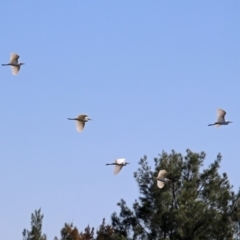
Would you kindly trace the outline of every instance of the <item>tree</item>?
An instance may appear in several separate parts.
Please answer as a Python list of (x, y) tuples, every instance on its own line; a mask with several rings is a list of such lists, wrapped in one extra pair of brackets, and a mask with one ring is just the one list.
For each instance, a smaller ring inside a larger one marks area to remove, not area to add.
[[(90, 226), (86, 227), (83, 232), (79, 232), (79, 231), (72, 223), (70, 224), (66, 224), (66, 222), (64, 226), (61, 230), (61, 236), (60, 240), (126, 240), (126, 238), (125, 238), (119, 234), (115, 233), (115, 232), (112, 226), (108, 225), (105, 224), (105, 219), (103, 219), (102, 223), (99, 228), (96, 232), (96, 237), (95, 235), (94, 228), (90, 228)], [(31, 230), (29, 231), (25, 229), (23, 231), (23, 240), (47, 240), (47, 236), (44, 234), (42, 234), (42, 223), (44, 215), (42, 214), (41, 213), (41, 209), (37, 210), (35, 210), (35, 211), (31, 216)], [(55, 236), (54, 240), (58, 240), (57, 236), (56, 238)]]
[(115, 234), (114, 229), (113, 230), (112, 226), (108, 225), (105, 224), (105, 219), (103, 219), (102, 223), (99, 228), (96, 232), (96, 238), (95, 235), (94, 228), (90, 228), (90, 226), (87, 226), (84, 230), (84, 232), (79, 232), (79, 231), (72, 223), (70, 224), (65, 224), (61, 231), (61, 240), (127, 240), (124, 238), (119, 234)]
[(85, 232), (83, 233), (79, 233), (78, 229), (75, 227), (74, 227), (72, 223), (70, 224), (66, 224), (65, 222), (65, 224), (61, 231), (61, 240), (93, 240), (94, 238), (94, 228), (91, 229), (89, 226), (85, 228)]
[(47, 240), (47, 238), (45, 234), (42, 235), (42, 220), (44, 216), (45, 215), (41, 214), (41, 207), (39, 210), (35, 210), (34, 214), (31, 214), (31, 231), (24, 229), (22, 235), (23, 233), (23, 239), (26, 240)]
[(96, 233), (97, 233), (97, 235), (96, 240), (126, 240), (126, 238), (125, 238), (119, 234), (115, 233), (115, 232), (114, 228), (110, 225), (106, 225), (105, 223), (105, 219), (103, 219), (102, 223)]
[[(206, 156), (205, 152), (195, 153), (188, 150), (185, 157), (180, 154), (173, 151), (169, 154), (163, 151), (159, 158), (154, 158), (155, 166), (154, 172), (151, 169), (146, 156), (139, 161), (140, 168), (133, 174), (138, 184), (140, 192), (140, 198), (134, 202), (132, 210), (127, 205), (123, 198), (118, 204), (120, 208), (120, 214), (113, 213), (112, 217), (112, 224), (116, 232), (120, 233), (129, 239), (156, 240), (154, 239), (163, 240), (221, 240), (234, 239), (240, 217), (240, 194), (235, 194), (232, 190), (226, 172), (221, 176), (218, 172), (220, 166), (221, 154), (217, 154), (217, 158), (206, 170), (201, 170)], [(174, 180), (169, 184), (165, 185), (163, 189), (158, 189), (155, 178), (161, 168), (169, 172), (168, 178)]]

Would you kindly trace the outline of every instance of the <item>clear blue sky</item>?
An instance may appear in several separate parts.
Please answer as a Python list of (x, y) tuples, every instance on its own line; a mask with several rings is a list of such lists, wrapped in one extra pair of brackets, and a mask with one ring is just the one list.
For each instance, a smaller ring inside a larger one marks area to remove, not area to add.
[[(33, 211), (41, 207), (44, 214), (43, 230), (50, 240), (55, 236), (60, 236), (60, 230), (66, 222), (73, 222), (81, 231), (89, 224), (95, 227), (99, 226), (103, 217), (110, 224), (110, 216), (114, 211), (118, 211), (117, 203), (122, 197), (130, 206), (138, 196), (138, 189), (133, 176), (140, 158), (147, 155), (150, 162), (164, 150), (168, 152), (173, 149), (184, 154), (187, 148), (198, 152), (204, 150), (207, 154), (206, 167), (214, 160), (220, 151), (223, 156), (220, 172), (227, 172), (234, 190), (238, 190), (240, 161), (239, 149), (240, 143), (240, 43), (240, 1), (198, 0), (175, 1), (159, 0), (151, 1), (127, 0), (115, 1), (111, 0), (33, 1), (2, 1), (0, 9), (0, 63), (8, 63), (10, 52), (17, 52), (20, 56), (20, 61), (25, 63), (17, 77), (11, 75), (10, 67), (0, 67), (1, 92), (0, 97), (0, 186), (1, 190), (0, 205), (0, 232), (2, 240), (13, 239), (22, 239), (22, 230), (30, 227), (30, 216)], [(82, 113), (86, 113), (94, 120), (88, 123), (81, 134), (76, 132), (74, 122), (67, 121), (67, 117), (74, 117)], [(227, 119), (233, 121), (231, 125), (218, 128), (206, 126), (216, 120), (216, 108), (224, 108), (227, 112)], [(119, 175), (113, 176), (113, 167), (106, 167), (105, 163), (113, 161), (117, 158), (126, 158), (131, 164), (122, 170)]]

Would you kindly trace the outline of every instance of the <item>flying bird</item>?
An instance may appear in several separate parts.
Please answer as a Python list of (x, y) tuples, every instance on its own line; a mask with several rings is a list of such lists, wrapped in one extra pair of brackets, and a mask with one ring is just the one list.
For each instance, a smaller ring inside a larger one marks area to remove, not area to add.
[(229, 121), (225, 121), (225, 117), (226, 113), (225, 111), (221, 109), (217, 109), (217, 121), (215, 123), (207, 125), (210, 126), (216, 125), (214, 126), (219, 127), (222, 125), (228, 125), (228, 124), (233, 122)]
[(11, 66), (12, 72), (13, 75), (17, 75), (20, 69), (21, 65), (24, 65), (24, 63), (18, 62), (19, 57), (20, 56), (15, 53), (11, 53), (10, 60), (11, 61), (7, 64), (2, 64), (2, 66)]
[(114, 175), (118, 174), (122, 168), (122, 167), (128, 165), (126, 164), (131, 164), (125, 161), (127, 160), (123, 159), (116, 159), (114, 163), (109, 163), (105, 165), (115, 165), (114, 171)]
[(166, 179), (167, 171), (165, 170), (160, 170), (156, 179), (157, 181), (157, 185), (159, 188), (163, 188), (165, 184), (166, 183), (171, 182), (171, 180), (167, 178)]
[(76, 118), (68, 118), (68, 120), (75, 120), (76, 122), (76, 128), (78, 132), (82, 132), (83, 129), (85, 125), (85, 121), (86, 122), (90, 120), (93, 120), (89, 118), (88, 115), (84, 114), (83, 114), (81, 115), (80, 115)]

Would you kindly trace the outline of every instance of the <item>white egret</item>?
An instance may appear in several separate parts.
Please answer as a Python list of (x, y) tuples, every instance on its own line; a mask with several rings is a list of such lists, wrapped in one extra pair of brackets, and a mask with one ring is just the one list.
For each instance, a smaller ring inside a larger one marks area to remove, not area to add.
[(12, 72), (13, 75), (17, 75), (20, 69), (21, 65), (24, 65), (24, 63), (19, 62), (18, 64), (19, 55), (18, 55), (15, 53), (11, 53), (10, 60), (11, 61), (7, 64), (2, 64), (2, 66), (11, 66)]
[(125, 161), (127, 160), (123, 159), (116, 159), (114, 163), (105, 164), (108, 165), (115, 165), (114, 171), (114, 175), (118, 174), (122, 168), (122, 167), (128, 165), (126, 164), (131, 164)]
[(213, 126), (214, 124), (217, 128), (218, 127), (222, 125), (228, 125), (228, 124), (233, 122), (229, 121), (225, 121), (225, 117), (226, 113), (225, 111), (221, 109), (217, 109), (217, 121), (215, 123), (207, 125), (209, 126)]
[(82, 132), (83, 129), (85, 125), (85, 121), (86, 122), (90, 120), (93, 120), (89, 118), (88, 115), (84, 114), (83, 114), (81, 115), (80, 115), (76, 118), (68, 118), (68, 120), (75, 120), (76, 122), (76, 128), (78, 132)]
[(165, 170), (160, 170), (156, 179), (157, 181), (157, 185), (159, 188), (163, 188), (165, 184), (166, 183), (171, 182), (171, 180), (167, 178), (166, 179), (167, 171)]

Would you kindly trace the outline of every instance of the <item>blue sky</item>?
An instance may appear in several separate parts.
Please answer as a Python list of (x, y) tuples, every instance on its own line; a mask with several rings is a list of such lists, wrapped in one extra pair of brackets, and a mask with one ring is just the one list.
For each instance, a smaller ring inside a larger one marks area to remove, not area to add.
[[(9, 67), (1, 67), (0, 122), (0, 185), (1, 189), (0, 208), (1, 239), (22, 239), (22, 229), (30, 227), (30, 216), (33, 211), (41, 207), (44, 214), (43, 231), (51, 239), (60, 235), (60, 230), (66, 222), (73, 222), (81, 231), (89, 224), (95, 227), (99, 226), (103, 217), (110, 224), (110, 216), (114, 211), (118, 211), (117, 203), (122, 197), (130, 206), (138, 196), (138, 189), (132, 174), (137, 169), (140, 158), (147, 155), (150, 162), (164, 150), (169, 152), (173, 149), (184, 154), (187, 147), (194, 151), (205, 151), (207, 154), (206, 167), (214, 160), (219, 152), (223, 155), (220, 172), (226, 172), (236, 191), (239, 187), (239, 176), (240, 158), (239, 153), (240, 131), (239, 87), (240, 71), (240, 1), (218, 1), (220, 0), (176, 1), (101, 0), (46, 1), (20, 1), (12, 0), (1, 3), (0, 14), (0, 63), (8, 63), (10, 52), (17, 52), (20, 56), (20, 61), (25, 63), (17, 77), (12, 75)], [(67, 121), (67, 117), (75, 117), (82, 113), (87, 113), (94, 121), (88, 122), (82, 134), (76, 132), (74, 122)], [(226, 118), (234, 122), (230, 125), (219, 128), (206, 126), (216, 120), (216, 108), (224, 108), (227, 112)], [(119, 175), (113, 176), (113, 167), (106, 167), (104, 163), (113, 162), (117, 158), (126, 158), (131, 164), (122, 170)]]

